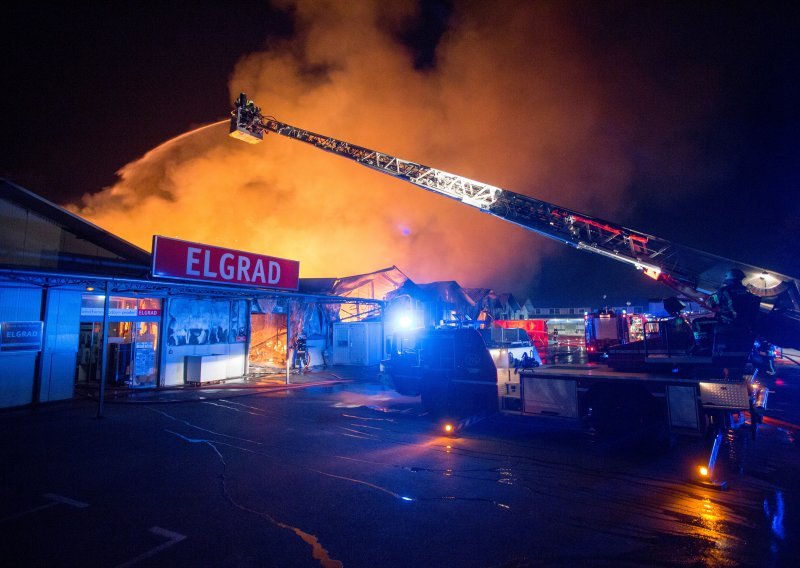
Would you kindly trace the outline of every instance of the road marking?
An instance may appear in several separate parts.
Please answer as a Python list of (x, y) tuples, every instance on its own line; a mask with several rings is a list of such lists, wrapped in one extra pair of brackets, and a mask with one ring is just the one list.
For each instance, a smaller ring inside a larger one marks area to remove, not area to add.
[(66, 504), (78, 508), (85, 508), (89, 506), (87, 503), (85, 503), (65, 497), (49, 493), (43, 495), (44, 497), (60, 503)]
[(116, 567), (117, 568), (127, 568), (153, 556), (187, 538), (185, 535), (154, 526), (149, 529), (151, 533), (167, 538), (168, 541)]
[(59, 504), (65, 504), (77, 508), (85, 508), (89, 506), (88, 504), (72, 499), (54, 494), (49, 493), (47, 494), (43, 494), (43, 497), (50, 500), (51, 502), (16, 514), (0, 519), (0, 522), (4, 522), (26, 516), (55, 506)]

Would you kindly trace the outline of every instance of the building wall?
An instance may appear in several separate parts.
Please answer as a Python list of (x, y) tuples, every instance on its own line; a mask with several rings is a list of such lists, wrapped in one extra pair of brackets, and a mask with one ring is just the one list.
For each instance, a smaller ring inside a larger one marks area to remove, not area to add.
[(43, 292), (39, 287), (0, 287), (0, 321), (44, 321), (43, 348), (41, 352), (41, 382), (38, 393), (33, 393), (37, 371), (37, 359), (40, 355), (38, 351), (0, 352), (0, 408), (28, 405), (36, 401), (43, 402), (71, 399), (74, 394), (74, 381), (78, 343), (81, 291), (62, 289), (51, 289), (47, 291), (45, 318), (41, 317)]
[(74, 382), (76, 370), (80, 325), (81, 291), (56, 289), (52, 289), (47, 292), (46, 316), (44, 322), (44, 343), (42, 355), (42, 378), (39, 396), (40, 403), (73, 398), (74, 393)]
[[(25, 405), (32, 403), (34, 377), (38, 353), (31, 351), (23, 352), (0, 352), (0, 408), (5, 408)], [(0, 287), (0, 321), (40, 321), (42, 294), (41, 289), (30, 287)]]
[(379, 364), (383, 353), (383, 322), (358, 322), (354, 323), (333, 323), (333, 365), (346, 365), (367, 366)]

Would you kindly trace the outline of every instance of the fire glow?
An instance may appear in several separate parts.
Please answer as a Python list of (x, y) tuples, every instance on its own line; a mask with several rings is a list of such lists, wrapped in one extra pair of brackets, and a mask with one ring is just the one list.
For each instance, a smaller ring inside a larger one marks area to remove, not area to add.
[[(399, 4), (388, 16), (381, 3), (329, 4), (297, 1), (295, 15), (305, 32), (283, 47), (248, 55), (238, 63), (230, 82), (231, 101), (244, 90), (268, 113), (286, 122), (572, 208), (611, 218), (629, 187), (633, 158), (627, 153), (638, 133), (621, 134), (620, 124), (637, 124), (636, 113), (610, 104), (615, 84), (596, 80), (594, 56), (566, 15), (554, 7), (521, 5), (511, 17), (480, 3), (456, 8), (462, 12), (437, 47), (435, 67), (421, 72), (387, 27), (385, 18), (409, 18), (416, 3)], [(169, 141), (119, 170), (118, 184), (87, 196), (72, 211), (145, 249), (155, 234), (300, 260), (305, 278), (361, 274), (394, 265), (419, 282), (457, 279), (461, 285), (511, 290), (523, 278), (534, 279), (539, 261), (559, 246), (471, 209), (281, 137), (269, 136), (258, 146), (242, 145), (227, 137), (223, 121)], [(332, 70), (322, 77), (306, 70)]]

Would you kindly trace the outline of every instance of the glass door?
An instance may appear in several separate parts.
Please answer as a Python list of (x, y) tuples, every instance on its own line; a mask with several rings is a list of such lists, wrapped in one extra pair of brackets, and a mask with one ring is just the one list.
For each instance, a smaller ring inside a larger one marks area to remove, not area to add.
[(158, 332), (159, 324), (155, 322), (138, 322), (133, 336), (132, 365), (130, 376), (130, 386), (140, 388), (153, 387), (157, 386), (157, 360), (156, 353), (158, 342)]
[(99, 383), (100, 377), (100, 356), (102, 341), (102, 324), (98, 322), (80, 322), (78, 357), (75, 381), (79, 384)]
[(110, 322), (109, 326), (107, 371), (106, 376), (107, 385), (115, 386), (131, 386), (131, 373), (133, 350), (133, 322)]
[(144, 388), (157, 386), (157, 362), (156, 353), (158, 342), (159, 323), (155, 322), (111, 322), (109, 326), (109, 358), (108, 383), (114, 386), (127, 386), (133, 388)]

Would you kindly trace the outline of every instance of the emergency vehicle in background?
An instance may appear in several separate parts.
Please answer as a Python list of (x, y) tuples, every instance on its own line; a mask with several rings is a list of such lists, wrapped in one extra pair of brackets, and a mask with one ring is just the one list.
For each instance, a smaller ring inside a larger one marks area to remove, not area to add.
[(586, 313), (584, 317), (585, 345), (587, 360), (591, 362), (596, 362), (607, 359), (610, 347), (627, 343), (633, 340), (643, 339), (646, 316), (639, 314), (629, 314), (611, 309), (604, 309), (596, 312)]
[(548, 325), (546, 321), (542, 319), (531, 319), (527, 320), (493, 320), (493, 326), (508, 329), (520, 329), (525, 331), (533, 346), (538, 351), (546, 351), (549, 343), (548, 334)]
[[(767, 391), (746, 367), (746, 356), (710, 350), (696, 357), (694, 333), (679, 324), (671, 335), (669, 319), (658, 322), (658, 353), (650, 353), (644, 339), (623, 344), (632, 348), (623, 354), (628, 373), (603, 366), (557, 365), (522, 365), (498, 368), (478, 330), (469, 328), (427, 329), (413, 353), (398, 352), (398, 360), (413, 357), (414, 385), (418, 385), (423, 406), (432, 413), (455, 418), (474, 416), (476, 412), (491, 411), (582, 420), (602, 432), (642, 429), (663, 437), (673, 433), (716, 433), (708, 465), (715, 461), (724, 429), (742, 424), (748, 410), (754, 427), (767, 402)], [(242, 93), (232, 113), (230, 136), (255, 144), (269, 131), (292, 138), (457, 201), (572, 247), (623, 262), (702, 305), (732, 266), (745, 272), (747, 289), (760, 297), (762, 312), (760, 334), (779, 346), (800, 348), (800, 288), (798, 279), (719, 257), (537, 199), (286, 124), (262, 115), (260, 109)], [(603, 340), (605, 320), (598, 315), (593, 341)], [(393, 375), (399, 391), (416, 392), (417, 386), (404, 390), (402, 369)], [(679, 348), (670, 343), (678, 336), (682, 342)]]

